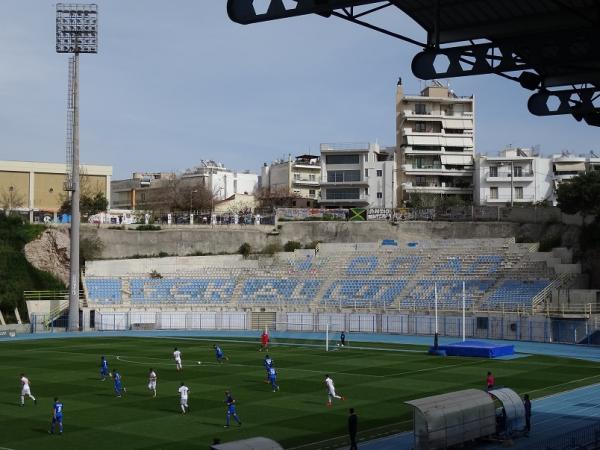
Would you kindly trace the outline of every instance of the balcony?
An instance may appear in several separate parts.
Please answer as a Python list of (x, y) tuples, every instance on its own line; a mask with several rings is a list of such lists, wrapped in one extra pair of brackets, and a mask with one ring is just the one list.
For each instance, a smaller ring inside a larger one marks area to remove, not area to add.
[(357, 186), (368, 186), (368, 180), (364, 179), (362, 180), (352, 181), (332, 182), (324, 180), (321, 180), (319, 184), (324, 187), (334, 187)]
[(318, 187), (320, 184), (320, 180), (318, 179), (311, 180), (307, 178), (300, 178), (298, 179), (293, 179), (292, 184), (300, 186), (309, 186), (314, 187), (312, 186)]
[[(490, 175), (489, 171), (487, 171), (485, 177), (486, 182), (492, 182), (496, 183), (505, 182), (511, 183), (511, 178), (510, 173), (499, 173), (495, 176)], [(534, 172), (523, 172), (520, 176), (515, 175), (513, 179), (513, 183), (528, 183), (534, 181)]]
[(444, 194), (470, 194), (473, 190), (472, 186), (465, 187), (451, 186), (435, 183), (421, 182), (410, 182), (402, 184), (402, 188), (405, 192), (412, 193)]
[(473, 169), (471, 165), (469, 169), (448, 169), (443, 166), (425, 166), (416, 167), (410, 164), (402, 164), (402, 169), (406, 175), (412, 175), (414, 176), (419, 175), (442, 176), (473, 176)]

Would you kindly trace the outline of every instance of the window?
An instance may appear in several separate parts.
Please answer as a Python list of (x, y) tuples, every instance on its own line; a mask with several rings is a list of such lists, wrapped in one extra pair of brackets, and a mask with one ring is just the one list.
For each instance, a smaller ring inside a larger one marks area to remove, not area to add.
[(317, 192), (313, 189), (310, 189), (309, 192), (309, 197), (315, 197), (316, 193)]
[(300, 180), (300, 173), (294, 173), (293, 175), (293, 179), (296, 180)]
[(514, 166), (514, 176), (517, 177), (522, 177), (523, 175), (523, 170), (522, 166)]
[(146, 193), (141, 193), (140, 195), (140, 199), (142, 202), (146, 201)]
[(458, 147), (446, 146), (445, 149), (448, 152), (464, 152), (464, 147)]
[(414, 131), (417, 132), (426, 132), (426, 123), (424, 122), (416, 122), (414, 125)]
[(464, 130), (463, 129), (459, 129), (445, 128), (445, 133), (448, 134), (464, 134)]
[(523, 199), (523, 187), (515, 187), (515, 198), (518, 199)]
[(415, 105), (415, 114), (419, 114), (423, 115), (427, 114), (426, 109), (426, 104), (424, 103), (418, 103), (416, 104)]
[(360, 181), (360, 170), (346, 170), (344, 171), (327, 171), (327, 182), (333, 182), (337, 183), (342, 182), (351, 182)]
[(352, 154), (350, 155), (326, 155), (326, 164), (359, 164), (359, 154)]
[(498, 187), (490, 187), (490, 198), (493, 199), (498, 199)]
[(491, 166), (489, 169), (489, 176), (492, 177), (498, 177), (498, 167), (496, 166)]
[(365, 188), (365, 192), (364, 190), (365, 194), (365, 196), (368, 196), (369, 194), (368, 188)]
[(415, 179), (415, 186), (427, 186), (426, 179), (426, 177), (424, 176), (416, 176)]
[(383, 170), (377, 170), (376, 173), (377, 177), (382, 177), (383, 175)]
[(377, 197), (378, 199), (382, 199), (383, 197), (383, 193), (381, 192), (377, 192)]
[(330, 200), (357, 199), (359, 198), (359, 188), (336, 188), (334, 189), (327, 189), (325, 192), (325, 198)]
[(364, 169), (364, 174), (365, 178), (368, 178), (368, 169)]
[(309, 177), (309, 181), (316, 181), (316, 175), (314, 174), (310, 174)]
[(441, 151), (441, 146), (429, 145), (412, 145), (412, 149), (415, 151)]

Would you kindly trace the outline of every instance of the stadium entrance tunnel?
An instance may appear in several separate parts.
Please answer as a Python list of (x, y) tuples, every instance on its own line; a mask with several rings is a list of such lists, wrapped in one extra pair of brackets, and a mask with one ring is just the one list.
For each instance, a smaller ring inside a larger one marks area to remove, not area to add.
[(210, 446), (210, 450), (283, 450), (283, 447), (275, 441), (271, 439), (263, 437), (256, 437), (242, 440), (225, 443), (224, 444), (216, 443)]
[(483, 438), (494, 436), (508, 436), (514, 431), (520, 431), (524, 426), (524, 419), (525, 413), (523, 403), (515, 392), (508, 388), (501, 388), (487, 392), (475, 389), (468, 389), (409, 401), (405, 403), (413, 407), (414, 439), (414, 450), (429, 450), (442, 449)]

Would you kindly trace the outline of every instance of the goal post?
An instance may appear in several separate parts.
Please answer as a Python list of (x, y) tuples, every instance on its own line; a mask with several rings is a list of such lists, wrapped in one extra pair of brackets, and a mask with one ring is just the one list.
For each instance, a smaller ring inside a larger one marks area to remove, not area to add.
[(321, 348), (326, 351), (330, 351), (339, 349), (339, 333), (332, 330), (331, 324), (327, 323), (322, 323), (316, 326), (311, 323), (289, 322), (280, 322), (274, 322), (268, 327), (269, 331), (270, 342), (275, 346), (284, 345), (303, 347)]

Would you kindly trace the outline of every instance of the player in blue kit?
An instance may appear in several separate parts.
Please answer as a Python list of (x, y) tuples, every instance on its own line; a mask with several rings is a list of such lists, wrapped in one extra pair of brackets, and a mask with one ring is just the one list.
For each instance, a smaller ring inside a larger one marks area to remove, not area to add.
[(54, 401), (52, 412), (52, 420), (49, 432), (49, 434), (54, 434), (55, 424), (58, 424), (59, 434), (63, 434), (63, 420), (62, 422), (63, 414), (63, 403), (56, 397)]
[(274, 392), (278, 391), (280, 387), (276, 384), (276, 380), (277, 374), (276, 370), (272, 365), (269, 370), (269, 381), (271, 384), (273, 391)]
[(266, 372), (266, 376), (265, 383), (269, 383), (270, 375), (270, 370), (273, 365), (273, 361), (268, 354), (265, 357), (263, 364), (265, 368)]
[(229, 391), (225, 391), (225, 402), (227, 406), (226, 424), (224, 427), (229, 429), (230, 423), (230, 417), (233, 416), (233, 417), (240, 427), (242, 424), (236, 412), (236, 408), (235, 404), (236, 402)]
[(122, 379), (120, 374), (118, 370), (116, 368), (113, 372), (114, 390), (116, 394), (119, 399), (122, 395), (122, 393), (126, 392), (126, 390), (122, 385)]
[(215, 355), (218, 363), (222, 363), (226, 360), (228, 360), (228, 359), (224, 354), (223, 350), (217, 345), (213, 345), (213, 347), (215, 351)]
[(103, 382), (109, 375), (109, 370), (108, 363), (105, 357), (106, 356), (101, 356), (100, 376), (101, 376)]

